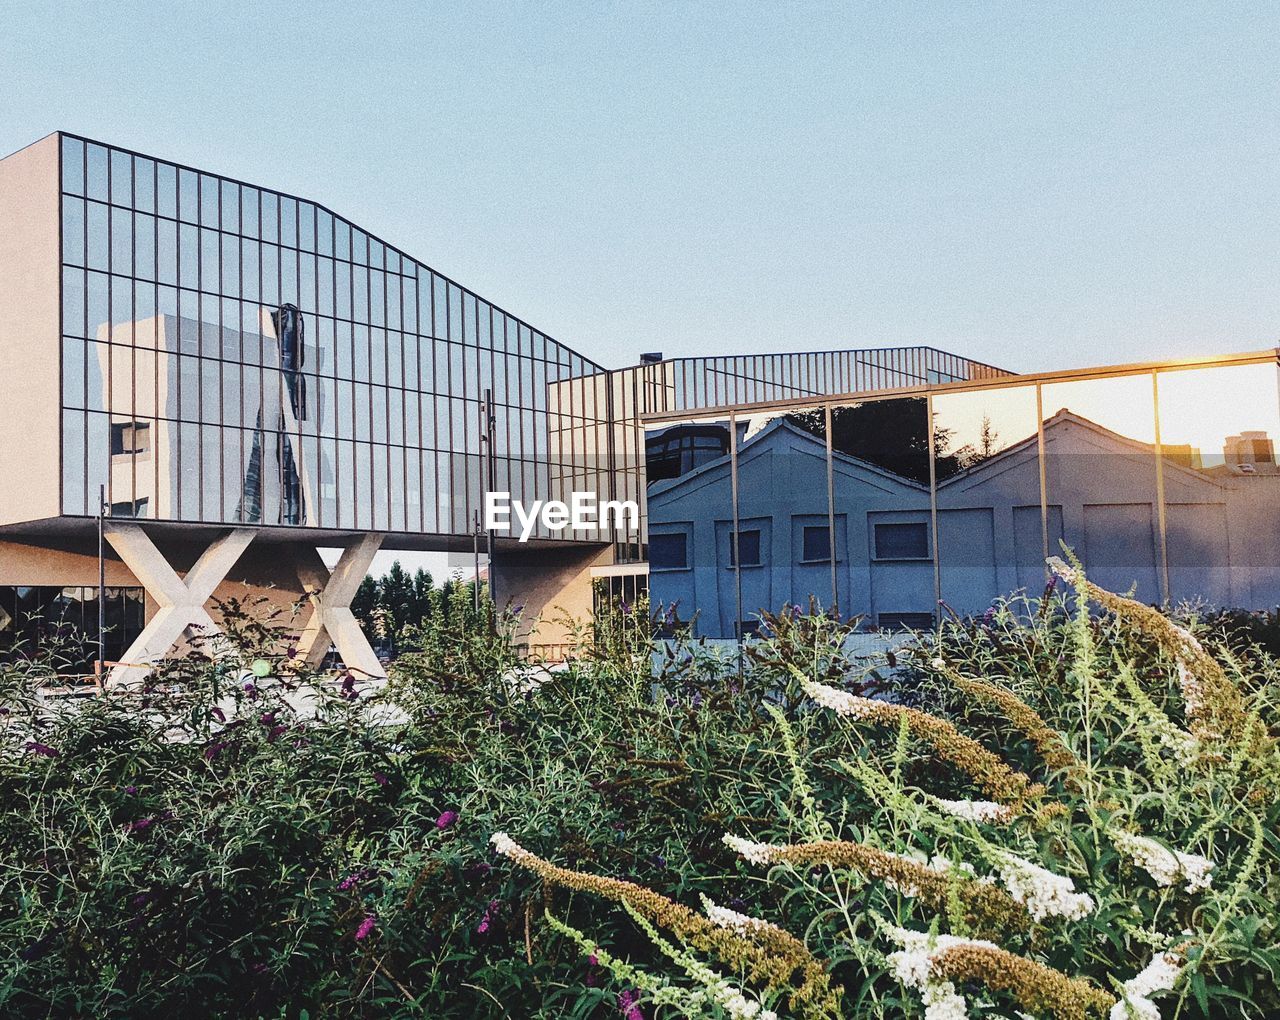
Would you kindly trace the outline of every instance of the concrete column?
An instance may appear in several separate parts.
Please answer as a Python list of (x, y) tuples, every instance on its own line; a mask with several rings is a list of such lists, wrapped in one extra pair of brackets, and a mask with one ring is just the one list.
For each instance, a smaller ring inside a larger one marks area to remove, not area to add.
[(384, 678), (386, 673), (351, 610), (350, 605), (383, 539), (380, 534), (367, 534), (345, 549), (331, 573), (310, 563), (299, 563), (297, 574), (312, 605), (312, 613), (299, 639), (297, 655), (298, 660), (313, 668), (320, 665), (331, 643), (335, 645), (347, 668), (366, 677)]
[(522, 606), (522, 625), (531, 644), (559, 645), (569, 641), (573, 635), (572, 622), (589, 624), (593, 612), (592, 567), (613, 564), (613, 547), (609, 545), (576, 545), (554, 548), (542, 547), (513, 549), (497, 547), (489, 570), (505, 603), (499, 608)]
[(107, 688), (140, 684), (151, 670), (150, 663), (168, 653), (180, 638), (189, 633), (208, 641), (223, 633), (204, 606), (256, 535), (254, 529), (236, 529), (213, 542), (202, 554), (184, 578), (180, 578), (140, 525), (112, 523), (104, 532), (107, 541), (159, 606), (159, 610), (123, 655), (123, 664), (112, 668), (107, 680)]

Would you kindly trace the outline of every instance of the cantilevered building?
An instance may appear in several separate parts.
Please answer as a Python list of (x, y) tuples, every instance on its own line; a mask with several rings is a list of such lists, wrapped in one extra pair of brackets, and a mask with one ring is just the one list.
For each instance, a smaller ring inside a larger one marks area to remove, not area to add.
[[(133, 680), (193, 627), (213, 628), (208, 600), (252, 591), (299, 610), (300, 655), (319, 662), (333, 642), (350, 667), (376, 675), (380, 667), (348, 611), (351, 595), (377, 549), (462, 551), (472, 547), (486, 491), (507, 491), (527, 503), (587, 488), (607, 498), (645, 500), (645, 417), (754, 402), (792, 400), (1007, 376), (1000, 370), (925, 347), (647, 361), (609, 370), (318, 203), (59, 132), (0, 161), (0, 566), (0, 645), (39, 635), (67, 620), (93, 627), (100, 598), (106, 601), (115, 680)], [(496, 538), (491, 575), (499, 601), (525, 605), (526, 616), (590, 613), (593, 576), (642, 587), (647, 571), (645, 522), (633, 533), (536, 533), (527, 544)], [(97, 518), (105, 510), (106, 586), (98, 585)], [(346, 549), (331, 577), (316, 549)], [(534, 640), (554, 643), (559, 631), (548, 621)]]

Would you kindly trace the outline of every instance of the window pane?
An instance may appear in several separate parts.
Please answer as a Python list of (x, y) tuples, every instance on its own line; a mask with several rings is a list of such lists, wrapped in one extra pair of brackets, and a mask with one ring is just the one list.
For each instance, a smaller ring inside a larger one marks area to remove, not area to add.
[(803, 559), (810, 562), (819, 561), (830, 561), (830, 529), (825, 526), (806, 526), (803, 530)]
[[(1133, 375), (1050, 384), (1042, 387), (1047, 505), (1061, 509), (1065, 543), (1080, 557), (1089, 576), (1102, 586), (1118, 592), (1131, 592), (1140, 601), (1158, 604), (1163, 600), (1158, 535), (1153, 378), (1149, 372)], [(1061, 555), (1061, 548), (1050, 548), (1050, 555)]]
[[(881, 614), (919, 613), (932, 615), (936, 603), (934, 568), (927, 539), (931, 522), (930, 477), (931, 432), (926, 399), (911, 397), (836, 405), (831, 408), (833, 496), (836, 514), (848, 531), (844, 546), (836, 545), (841, 614), (861, 616), (873, 624)], [(877, 530), (890, 525), (881, 542), (877, 538)], [(898, 536), (900, 546), (890, 544)]]
[(651, 570), (683, 569), (687, 567), (687, 542), (686, 535), (682, 533), (666, 534), (650, 534), (649, 549)]
[(1280, 431), (1277, 365), (1268, 363), (1158, 373), (1158, 401), (1171, 601), (1199, 601), (1215, 606), (1254, 610), (1280, 605), (1280, 474), (1274, 446)]
[(730, 565), (735, 565), (740, 560), (742, 566), (753, 566), (761, 564), (761, 533), (759, 529), (739, 530), (738, 535), (737, 547), (738, 557), (734, 556), (734, 545), (730, 541), (728, 551), (728, 561)]
[(928, 558), (928, 527), (926, 523), (908, 522), (906, 523), (876, 523), (874, 529), (876, 559), (921, 559)]
[(75, 195), (84, 195), (84, 143), (77, 139), (64, 136), (62, 140), (62, 156), (63, 190)]
[(1045, 580), (1045, 547), (1040, 508), (1041, 503), (1035, 385), (936, 394), (933, 399), (936, 460), (939, 561), (942, 600), (960, 615), (982, 614), (997, 596), (1023, 589), (1038, 596)]

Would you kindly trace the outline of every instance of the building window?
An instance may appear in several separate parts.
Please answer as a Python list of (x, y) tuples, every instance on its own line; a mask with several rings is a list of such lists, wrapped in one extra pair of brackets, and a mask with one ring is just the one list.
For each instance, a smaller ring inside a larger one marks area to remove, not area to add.
[(762, 622), (758, 619), (740, 621), (739, 628), (740, 637), (759, 636)]
[(149, 497), (143, 497), (133, 501), (116, 502), (111, 504), (109, 515), (114, 518), (146, 518), (149, 504)]
[(674, 570), (687, 569), (687, 536), (682, 532), (672, 534), (649, 534), (649, 564), (651, 570)]
[(663, 480), (676, 478), (729, 454), (729, 431), (722, 425), (689, 425), (675, 427), (646, 441), (646, 463), (647, 479), (650, 484)]
[[(0, 585), (0, 663), (33, 659), (45, 661), (56, 669), (59, 674), (84, 676), (93, 672), (93, 664), (98, 652), (99, 589), (95, 586), (20, 586)], [(128, 647), (141, 631), (145, 622), (145, 599), (141, 587), (108, 587), (102, 609), (104, 654), (108, 662), (119, 661)]]
[(122, 455), (143, 454), (149, 452), (151, 447), (150, 424), (145, 422), (112, 422), (111, 427), (111, 455)]
[[(741, 566), (759, 566), (761, 562), (761, 532), (757, 529), (739, 531), (737, 545)], [(731, 532), (729, 538), (729, 566), (737, 566), (738, 562), (734, 554), (734, 545)]]
[(877, 523), (874, 528), (875, 542), (875, 554), (877, 560), (921, 560), (929, 558), (928, 539), (928, 528), (924, 522), (916, 523)]
[(807, 526), (803, 527), (802, 546), (802, 562), (809, 563), (828, 562), (831, 557), (830, 529), (825, 526)]
[(934, 619), (931, 613), (908, 612), (900, 613), (882, 613), (877, 616), (879, 628), (883, 630), (899, 631), (904, 630), (924, 630), (932, 628), (934, 624)]

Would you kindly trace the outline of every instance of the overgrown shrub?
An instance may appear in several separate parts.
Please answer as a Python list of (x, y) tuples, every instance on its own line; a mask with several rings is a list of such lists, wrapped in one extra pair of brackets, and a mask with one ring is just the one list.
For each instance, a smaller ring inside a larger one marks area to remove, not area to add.
[(0, 674), (0, 1016), (116, 1016), (623, 1017), (712, 1016), (955, 1016), (959, 995), (974, 1015), (1076, 1016), (1111, 1012), (1126, 982), (1170, 953), (1129, 996), (1142, 1018), (1151, 998), (1171, 1018), (1277, 1014), (1277, 786), (1274, 661), (1194, 641), (1142, 606), (1076, 603), (1057, 592), (1046, 601), (1010, 601), (879, 663), (857, 664), (844, 651), (849, 624), (790, 607), (769, 619), (741, 658), (681, 637), (648, 649), (622, 628), (561, 672), (527, 671), (516, 654), (514, 619), (486, 627), (423, 628), (384, 690), (289, 672), (287, 638), (244, 622), (232, 629), (242, 651), (216, 662), (197, 656), (170, 665), (150, 691), (67, 703), (41, 699), (36, 672), (21, 664)]

